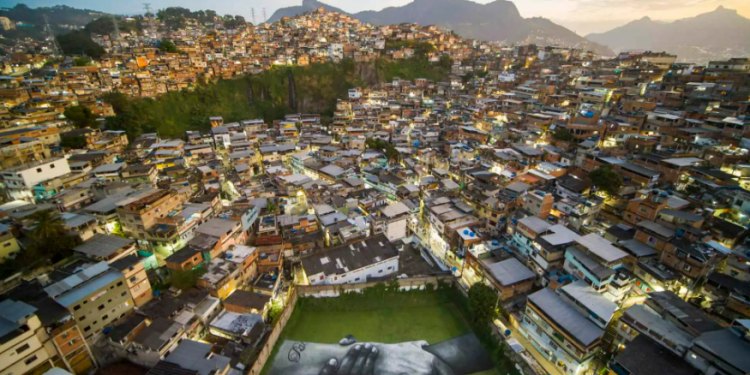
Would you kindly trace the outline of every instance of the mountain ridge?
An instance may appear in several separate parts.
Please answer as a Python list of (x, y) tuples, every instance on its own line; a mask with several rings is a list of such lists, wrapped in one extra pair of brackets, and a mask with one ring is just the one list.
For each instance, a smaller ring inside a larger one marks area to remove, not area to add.
[(635, 20), (606, 32), (588, 34), (585, 38), (607, 46), (616, 52), (635, 49), (644, 50), (665, 51), (678, 55), (683, 60), (701, 62), (706, 61), (710, 58), (746, 55), (750, 54), (750, 40), (746, 39), (750, 32), (750, 19), (743, 17), (734, 9), (728, 9), (720, 6), (715, 10), (692, 17), (676, 20), (672, 22), (657, 21), (647, 17)]
[(562, 45), (590, 50), (602, 55), (614, 55), (613, 51), (602, 45), (592, 42), (545, 18), (523, 18), (513, 2), (506, 0), (498, 0), (485, 4), (481, 4), (466, 0), (415, 0), (403, 6), (388, 7), (378, 11), (364, 11), (351, 14), (316, 0), (303, 0), (302, 5), (278, 9), (267, 22), (273, 22), (286, 17), (291, 17), (322, 7), (328, 11), (338, 12), (374, 25), (383, 25), (407, 23), (417, 23), (423, 25), (434, 25), (451, 29), (462, 37), (481, 40), (503, 42), (511, 44), (520, 44), (533, 43), (545, 45)]

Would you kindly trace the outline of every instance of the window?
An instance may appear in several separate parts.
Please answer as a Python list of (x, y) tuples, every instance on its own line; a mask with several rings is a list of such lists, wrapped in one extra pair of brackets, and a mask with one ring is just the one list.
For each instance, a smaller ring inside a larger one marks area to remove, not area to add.
[(100, 309), (100, 311), (104, 309), (104, 304), (103, 304), (99, 306), (98, 309), (99, 311)]
[(82, 315), (79, 319), (79, 321), (84, 321), (86, 318), (85, 314), (83, 317)]
[(8, 242), (4, 243), (3, 247), (9, 247), (11, 246), (11, 242)]
[(658, 239), (649, 236), (648, 241), (647, 239), (648, 244), (652, 245), (656, 245), (658, 243)]
[(35, 355), (32, 356), (24, 360), (24, 363), (27, 365), (29, 365), (37, 360), (39, 358)]
[(55, 167), (55, 165), (54, 164), (50, 164), (50, 169), (54, 169)]
[(29, 349), (31, 347), (27, 344), (25, 344), (17, 348), (16, 349), (16, 353), (20, 354), (21, 353)]
[(117, 283), (117, 285), (118, 287), (123, 285), (123, 282), (121, 281)]
[(39, 173), (43, 172), (42, 171), (42, 168), (38, 168), (35, 170)]
[(91, 328), (92, 327), (88, 326), (84, 328), (84, 332), (88, 332)]
[(76, 305), (74, 308), (74, 311), (76, 311), (80, 309), (81, 307), (80, 305)]
[(106, 315), (102, 316), (103, 321), (104, 320), (107, 320), (108, 319), (108, 315)]

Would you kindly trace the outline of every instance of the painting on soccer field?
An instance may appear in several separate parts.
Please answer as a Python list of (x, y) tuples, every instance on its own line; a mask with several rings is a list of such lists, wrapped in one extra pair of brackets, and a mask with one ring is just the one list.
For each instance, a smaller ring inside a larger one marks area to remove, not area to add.
[(288, 340), (282, 343), (270, 369), (269, 375), (398, 375), (406, 374), (413, 375), (469, 375), (488, 370), (493, 367), (493, 363), (474, 333), (460, 336), (439, 343), (429, 343), (425, 341), (414, 341), (391, 344), (368, 342), (359, 342), (353, 335), (348, 335), (335, 344), (329, 344)]

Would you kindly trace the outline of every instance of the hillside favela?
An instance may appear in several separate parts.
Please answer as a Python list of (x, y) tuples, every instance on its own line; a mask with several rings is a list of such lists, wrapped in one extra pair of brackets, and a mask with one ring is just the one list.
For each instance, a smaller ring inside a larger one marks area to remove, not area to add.
[(330, 0), (330, 4), (312, 0), (158, 0), (151, 4), (87, 0), (3, 0), (0, 9), (0, 375), (750, 375), (750, 0), (515, 0)]

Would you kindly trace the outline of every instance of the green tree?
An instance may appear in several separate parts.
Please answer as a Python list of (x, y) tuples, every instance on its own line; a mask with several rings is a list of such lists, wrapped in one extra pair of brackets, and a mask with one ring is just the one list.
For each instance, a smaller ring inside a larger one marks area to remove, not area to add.
[(103, 48), (92, 40), (90, 36), (86, 32), (81, 30), (77, 30), (57, 37), (58, 42), (63, 51), (67, 55), (85, 55), (98, 60), (105, 52)]
[(449, 70), (452, 68), (453, 62), (449, 54), (444, 54), (440, 56), (439, 62), (438, 66), (444, 69)]
[(566, 142), (570, 142), (574, 137), (572, 133), (568, 130), (564, 128), (558, 126), (552, 134), (552, 137), (555, 139)]
[(283, 312), (283, 307), (280, 302), (276, 301), (274, 301), (269, 308), (268, 313), (268, 319), (267, 319), (270, 325), (274, 325), (278, 320)]
[(68, 235), (64, 227), (64, 221), (59, 214), (50, 210), (36, 212), (28, 217), (34, 221), (34, 227), (31, 231), (32, 245), (27, 249), (28, 255), (36, 257), (40, 259), (49, 259), (54, 262), (60, 260), (75, 247), (81, 243), (80, 237)]
[(64, 221), (59, 214), (54, 213), (50, 210), (45, 210), (36, 212), (30, 216), (30, 219), (35, 222), (34, 227), (31, 233), (32, 233), (34, 239), (40, 241), (45, 241), (57, 238), (65, 234)]
[(479, 326), (485, 326), (494, 320), (497, 316), (496, 307), (498, 300), (498, 295), (495, 289), (481, 282), (478, 282), (471, 286), (468, 292), (469, 312), (473, 323)]
[(589, 174), (588, 177), (597, 188), (611, 196), (617, 195), (623, 184), (622, 176), (618, 173), (609, 165), (603, 165)]
[(92, 128), (96, 127), (96, 120), (99, 116), (91, 112), (90, 108), (83, 106), (77, 105), (66, 108), (64, 112), (64, 116), (73, 123), (76, 127), (81, 128), (85, 128), (87, 127)]
[(200, 266), (191, 270), (179, 271), (171, 271), (171, 286), (184, 291), (191, 288), (196, 286), (198, 280), (202, 275), (206, 273), (206, 267)]
[(176, 46), (173, 42), (169, 40), (163, 39), (160, 44), (159, 49), (164, 52), (171, 53), (177, 53), (178, 51), (177, 47)]
[(74, 136), (76, 137), (69, 136), (61, 137), (60, 146), (66, 149), (84, 149), (87, 145), (86, 138), (82, 136)]
[(92, 65), (92, 61), (90, 58), (86, 57), (77, 57), (73, 59), (73, 65), (79, 67), (84, 66), (88, 66)]

